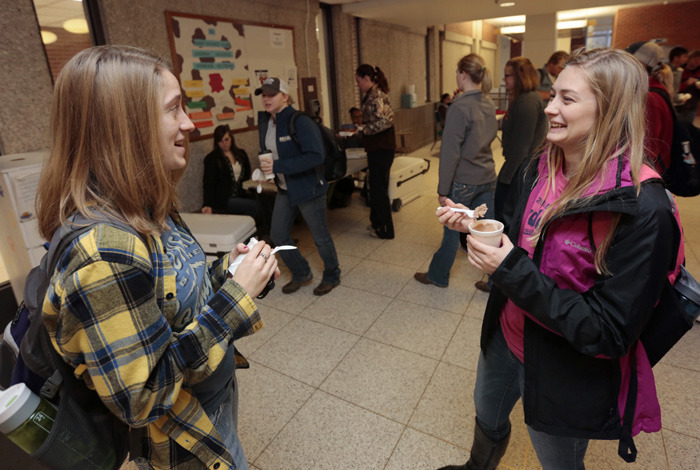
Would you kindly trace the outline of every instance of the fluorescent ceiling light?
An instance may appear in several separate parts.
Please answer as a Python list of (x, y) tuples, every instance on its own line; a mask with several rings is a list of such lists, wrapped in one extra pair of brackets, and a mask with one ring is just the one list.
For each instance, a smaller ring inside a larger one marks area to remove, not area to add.
[(47, 31), (42, 30), (41, 33), (42, 42), (46, 45), (51, 44), (57, 41), (57, 36), (55, 33)]
[(586, 27), (588, 23), (587, 20), (571, 20), (567, 21), (559, 21), (557, 24), (557, 30), (567, 29), (582, 28)]
[(515, 2), (505, 2), (498, 5), (501, 7), (510, 7), (515, 6)]
[[(585, 28), (588, 24), (588, 20), (572, 20), (570, 21), (561, 21), (557, 23), (557, 30), (580, 28)], [(500, 28), (500, 34), (520, 34), (525, 33), (525, 25), (515, 25), (511, 26), (505, 26)]]
[(525, 25), (517, 25), (515, 26), (506, 26), (501, 28), (500, 30), (501, 34), (517, 34), (524, 33), (525, 31)]
[(63, 28), (67, 31), (74, 34), (87, 34), (89, 31), (87, 23), (84, 18), (75, 18), (67, 20), (63, 23)]

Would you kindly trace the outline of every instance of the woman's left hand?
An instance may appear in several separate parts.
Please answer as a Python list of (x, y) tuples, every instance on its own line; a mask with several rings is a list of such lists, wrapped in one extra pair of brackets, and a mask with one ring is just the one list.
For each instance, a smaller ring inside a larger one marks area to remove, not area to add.
[(471, 235), (467, 235), (468, 254), (468, 258), (471, 264), (478, 269), (490, 275), (494, 272), (514, 247), (507, 235), (501, 234), (501, 240), (502, 246), (497, 248), (486, 244), (480, 241)]

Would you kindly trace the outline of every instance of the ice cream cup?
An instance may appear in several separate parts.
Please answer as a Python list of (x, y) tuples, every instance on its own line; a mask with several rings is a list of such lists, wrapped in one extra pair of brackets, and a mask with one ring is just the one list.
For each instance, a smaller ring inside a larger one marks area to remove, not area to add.
[(483, 243), (496, 247), (501, 247), (501, 237), (504, 227), (503, 223), (492, 219), (477, 219), (470, 224), (469, 227), (470, 234)]

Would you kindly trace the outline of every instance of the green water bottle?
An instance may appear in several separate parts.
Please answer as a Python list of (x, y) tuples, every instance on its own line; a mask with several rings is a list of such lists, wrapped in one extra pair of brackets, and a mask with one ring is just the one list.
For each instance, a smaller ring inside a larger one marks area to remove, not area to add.
[(56, 416), (56, 409), (52, 404), (35, 394), (24, 384), (24, 383), (20, 383), (0, 392), (0, 431), (27, 453), (31, 454), (38, 450), (48, 436)]

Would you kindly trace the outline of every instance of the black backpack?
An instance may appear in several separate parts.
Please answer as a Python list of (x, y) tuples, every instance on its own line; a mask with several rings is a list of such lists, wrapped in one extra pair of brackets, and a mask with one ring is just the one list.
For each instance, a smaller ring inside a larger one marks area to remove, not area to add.
[(295, 111), (292, 116), (290, 122), (290, 135), (298, 146), (299, 142), (296, 131), (296, 119), (301, 115), (305, 116), (313, 121), (319, 128), (323, 140), (324, 148), (324, 155), (323, 174), (327, 182), (338, 180), (344, 176), (347, 170), (347, 159), (346, 152), (338, 142), (333, 131), (310, 117), (301, 111)]
[(670, 166), (666, 169), (661, 159), (656, 156), (662, 170), (662, 177), (669, 191), (678, 196), (689, 197), (700, 195), (700, 166), (696, 161), (696, 156), (700, 159), (700, 130), (692, 124), (679, 121), (668, 94), (665, 90), (651, 86), (648, 91), (656, 93), (662, 97), (670, 109), (673, 121), (673, 138), (671, 146)]
[[(43, 256), (39, 265), (31, 270), (26, 279), (24, 298), (13, 321), (7, 327), (0, 345), (0, 387), (5, 388), (20, 382), (25, 383), (30, 390), (53, 404), (57, 409), (56, 418), (47, 439), (31, 457), (53, 469), (73, 469), (110, 470), (119, 468), (131, 450), (138, 449), (139, 445), (136, 431), (130, 434), (129, 427), (107, 409), (95, 391), (88, 388), (84, 381), (75, 377), (73, 367), (66, 363), (52, 345), (42, 317), (42, 305), (52, 276), (60, 258), (75, 239), (99, 222), (76, 216), (74, 222), (80, 225), (63, 226), (56, 231), (50, 243), (48, 253)], [(137, 235), (134, 229), (117, 220), (109, 219), (106, 223), (125, 229)]]

